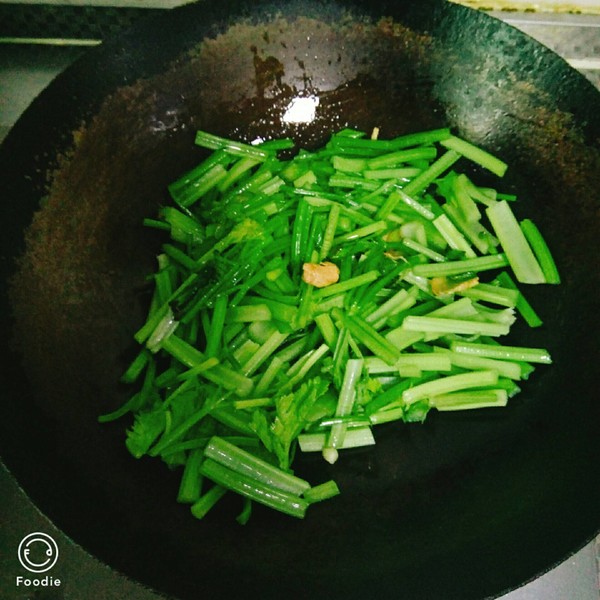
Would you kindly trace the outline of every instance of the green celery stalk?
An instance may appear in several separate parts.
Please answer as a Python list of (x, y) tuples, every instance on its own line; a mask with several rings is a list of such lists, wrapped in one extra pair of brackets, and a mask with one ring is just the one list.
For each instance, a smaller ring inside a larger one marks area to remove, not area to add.
[(288, 473), (261, 459), (251, 453), (236, 446), (217, 436), (213, 436), (204, 450), (205, 457), (211, 459), (235, 472), (240, 473), (271, 487), (297, 495), (301, 495), (310, 488), (310, 484), (304, 480)]
[[(338, 446), (338, 450), (373, 445), (375, 444), (375, 439), (370, 427), (360, 427), (358, 428), (348, 429), (345, 434), (342, 444)], [(299, 447), (302, 452), (322, 452), (326, 445), (327, 441), (328, 433), (321, 432), (315, 433), (301, 433), (298, 437)]]
[(434, 396), (429, 399), (429, 405), (440, 411), (451, 411), (495, 407), (503, 407), (507, 405), (508, 397), (506, 390), (502, 389), (489, 389), (485, 390), (475, 390), (447, 393)]
[(420, 400), (429, 398), (452, 392), (473, 388), (478, 388), (495, 385), (498, 381), (498, 373), (493, 370), (480, 370), (455, 375), (451, 375), (416, 385), (404, 391), (402, 395), (403, 401), (408, 405), (412, 404)]
[(545, 283), (544, 274), (520, 227), (518, 222), (507, 201), (501, 200), (486, 209), (486, 213), (514, 273), (518, 281), (522, 283), (536, 284)]
[(543, 348), (534, 348), (515, 346), (497, 345), (469, 342), (451, 342), (451, 351), (502, 360), (506, 360), (521, 361), (531, 363), (551, 364), (552, 360), (549, 352)]
[(340, 494), (340, 490), (335, 481), (330, 480), (322, 484), (312, 487), (305, 492), (304, 493), (305, 500), (311, 504), (329, 499)]
[(288, 515), (303, 519), (309, 502), (296, 495), (278, 489), (262, 483), (251, 477), (234, 471), (222, 465), (211, 459), (206, 459), (201, 468), (202, 474), (219, 485)]
[(440, 263), (429, 263), (416, 265), (411, 269), (416, 276), (431, 277), (435, 277), (459, 275), (464, 273), (475, 272), (475, 273), (488, 270), (492, 270), (508, 266), (508, 260), (505, 254), (501, 253), (496, 255), (489, 255), (469, 259), (448, 261)]
[(559, 284), (561, 281), (557, 267), (549, 247), (537, 226), (529, 219), (524, 219), (520, 224), (521, 229), (532, 249), (538, 261), (543, 272), (546, 283), (553, 284)]
[(190, 508), (191, 513), (195, 518), (200, 519), (204, 518), (209, 511), (217, 503), (219, 499), (223, 497), (227, 491), (223, 486), (215, 485), (196, 501)]
[(499, 177), (503, 177), (507, 169), (507, 164), (501, 160), (482, 149), (466, 141), (455, 136), (439, 141), (441, 145), (449, 149), (456, 151), (473, 162), (492, 172)]

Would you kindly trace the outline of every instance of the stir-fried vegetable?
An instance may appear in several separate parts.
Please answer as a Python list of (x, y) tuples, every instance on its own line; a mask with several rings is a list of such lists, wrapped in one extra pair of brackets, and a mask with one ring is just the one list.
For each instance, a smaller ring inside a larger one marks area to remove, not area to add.
[(229, 489), (246, 497), (239, 521), (248, 521), (252, 500), (301, 518), (309, 505), (340, 493), (333, 480), (312, 485), (291, 472), (295, 452), (319, 452), (332, 464), (344, 449), (375, 444), (373, 428), (385, 422), (423, 422), (429, 412), (505, 406), (537, 364), (551, 363), (548, 350), (501, 344), (519, 314), (533, 328), (542, 322), (517, 285), (560, 282), (557, 268), (539, 229), (529, 219), (519, 223), (508, 200), (513, 198), (479, 186), (454, 168), (460, 159), (473, 161), (501, 178), (507, 167), (501, 160), (442, 129), (382, 141), (347, 128), (334, 135), (325, 147), (314, 152), (302, 150), (292, 159), (279, 159), (278, 152), (294, 147), (288, 139), (248, 145), (199, 131), (196, 143), (215, 152), (168, 188), (174, 202), (145, 224), (166, 231), (147, 320), (134, 337), (142, 348), (122, 377), (137, 390), (123, 407), (99, 419), (106, 422), (132, 412), (134, 420), (125, 442), (133, 457), (156, 456), (183, 473), (177, 500), (190, 504), (192, 514), (201, 519)]

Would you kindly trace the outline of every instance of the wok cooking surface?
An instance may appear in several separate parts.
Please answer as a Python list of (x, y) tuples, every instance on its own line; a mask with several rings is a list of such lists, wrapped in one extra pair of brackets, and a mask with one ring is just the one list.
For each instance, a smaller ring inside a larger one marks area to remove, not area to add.
[[(152, 593), (144, 591), (137, 587), (115, 576), (102, 566), (92, 562), (90, 566), (82, 566), (90, 576), (90, 579), (83, 589), (90, 593), (90, 597), (111, 597), (104, 593), (103, 594), (90, 592), (90, 581), (95, 582), (99, 586), (104, 585), (97, 582), (100, 580), (95, 578), (93, 572), (97, 572), (100, 579), (103, 580), (111, 579), (117, 587), (120, 591), (114, 593), (114, 597), (123, 597), (144, 599), (153, 597)], [(64, 555), (60, 563), (66, 568), (67, 563), (73, 561), (77, 560), (74, 546), (65, 539), (61, 546), (61, 552), (64, 547)], [(83, 578), (80, 574), (73, 571), (71, 566), (68, 572), (73, 574), (68, 577), (68, 581), (70, 588), (65, 588), (66, 597), (68, 598), (69, 589), (73, 590), (73, 586), (81, 584), (79, 583), (74, 583), (78, 580)], [(13, 498), (15, 504), (20, 504), (18, 492), (14, 492), (12, 496), (8, 495), (8, 499)], [(1, 569), (5, 573), (15, 573), (15, 567), (10, 563), (8, 568)], [(22, 524), (23, 533), (27, 533), (32, 526), (27, 521)], [(43, 521), (40, 521), (37, 515), (35, 517), (40, 526), (45, 526)], [(588, 549), (586, 556), (588, 559), (593, 551)], [(552, 599), (551, 595), (545, 594), (543, 598)], [(588, 596), (582, 595), (580, 597), (587, 600)], [(569, 596), (575, 600), (578, 597), (574, 595)], [(588, 575), (592, 572), (588, 570), (586, 573)], [(105, 588), (98, 587), (98, 591)], [(78, 597), (75, 594), (71, 597)], [(571, 584), (571, 593), (573, 589)], [(553, 587), (556, 587), (554, 582)], [(593, 596), (588, 597), (593, 599)]]

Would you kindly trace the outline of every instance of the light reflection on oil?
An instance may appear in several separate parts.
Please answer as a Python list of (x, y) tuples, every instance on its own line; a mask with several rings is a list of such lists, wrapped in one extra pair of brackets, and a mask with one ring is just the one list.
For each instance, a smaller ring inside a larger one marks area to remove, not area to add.
[(291, 124), (302, 123), (310, 123), (315, 120), (316, 114), (316, 110), (319, 104), (319, 98), (315, 96), (308, 96), (306, 97), (297, 97), (293, 99), (287, 107), (282, 118), (282, 122)]

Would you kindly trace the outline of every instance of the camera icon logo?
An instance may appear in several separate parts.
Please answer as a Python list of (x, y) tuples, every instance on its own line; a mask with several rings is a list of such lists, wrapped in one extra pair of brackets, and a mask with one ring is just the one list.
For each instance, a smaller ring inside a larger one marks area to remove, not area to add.
[(17, 554), (19, 561), (24, 568), (30, 572), (35, 573), (43, 573), (48, 571), (57, 563), (59, 552), (58, 547), (54, 539), (48, 534), (41, 532), (35, 532), (29, 534), (23, 538), (19, 545)]

